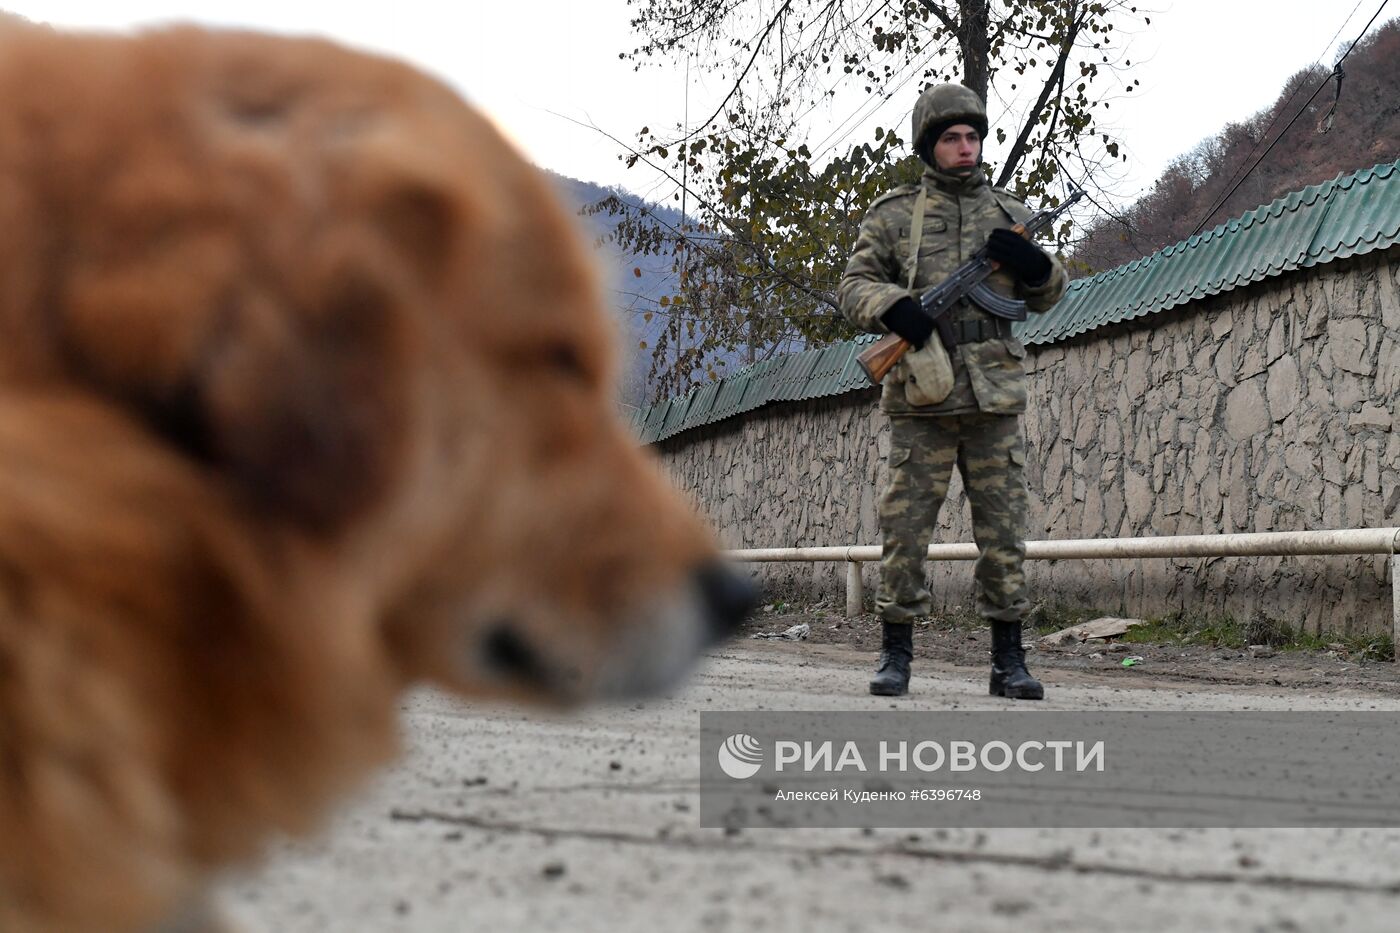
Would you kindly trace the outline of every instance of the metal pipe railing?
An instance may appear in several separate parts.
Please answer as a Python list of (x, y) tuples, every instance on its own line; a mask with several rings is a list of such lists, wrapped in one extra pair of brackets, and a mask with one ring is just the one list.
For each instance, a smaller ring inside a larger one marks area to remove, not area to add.
[[(1026, 541), (1026, 559), (1113, 559), (1277, 556), (1388, 555), (1392, 585), (1392, 626), (1395, 643), (1400, 646), (1400, 553), (1400, 527), (1128, 538)], [(739, 549), (726, 552), (728, 557), (739, 562), (780, 562), (847, 561), (846, 616), (860, 614), (864, 599), (859, 563), (880, 560), (880, 545)], [(979, 555), (975, 543), (930, 544), (927, 557), (931, 560), (975, 560)]]

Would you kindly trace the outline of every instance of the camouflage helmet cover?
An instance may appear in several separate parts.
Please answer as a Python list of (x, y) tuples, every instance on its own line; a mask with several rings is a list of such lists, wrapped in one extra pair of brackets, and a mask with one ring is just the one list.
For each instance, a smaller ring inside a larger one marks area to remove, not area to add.
[(984, 104), (974, 91), (961, 84), (945, 83), (930, 86), (924, 89), (917, 101), (912, 115), (912, 139), (915, 150), (927, 163), (930, 158), (926, 155), (925, 136), (936, 127), (940, 132), (948, 126), (965, 123), (973, 127), (983, 138), (987, 135), (988, 123)]

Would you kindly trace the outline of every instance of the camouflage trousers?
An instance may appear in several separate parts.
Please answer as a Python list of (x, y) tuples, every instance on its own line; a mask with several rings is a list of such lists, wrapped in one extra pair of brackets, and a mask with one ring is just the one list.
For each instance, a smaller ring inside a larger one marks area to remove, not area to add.
[(1028, 500), (1024, 477), (1024, 448), (1018, 416), (980, 413), (945, 417), (891, 416), (890, 482), (878, 505), (883, 541), (881, 580), (875, 608), (885, 622), (907, 622), (931, 612), (932, 603), (925, 576), (926, 553), (947, 493), (954, 463), (959, 469), (971, 509), (974, 538), (980, 554), (975, 567), (978, 615), (990, 621), (1020, 621), (1029, 607), (1023, 567)]

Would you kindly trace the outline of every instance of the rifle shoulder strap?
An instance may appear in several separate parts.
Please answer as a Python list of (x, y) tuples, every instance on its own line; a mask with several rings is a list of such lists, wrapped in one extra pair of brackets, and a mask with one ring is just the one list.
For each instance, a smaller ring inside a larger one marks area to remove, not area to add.
[(910, 236), (910, 245), (909, 268), (907, 288), (912, 291), (918, 270), (918, 257), (922, 234), (923, 224), (926, 206), (926, 191), (922, 183), (918, 190), (913, 208)]

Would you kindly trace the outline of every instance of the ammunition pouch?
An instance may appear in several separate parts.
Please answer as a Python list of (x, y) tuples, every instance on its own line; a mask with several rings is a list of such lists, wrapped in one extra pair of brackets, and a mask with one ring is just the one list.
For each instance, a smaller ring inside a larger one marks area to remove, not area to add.
[(916, 407), (937, 405), (944, 401), (952, 391), (954, 378), (951, 362), (947, 351), (939, 339), (931, 337), (922, 347), (908, 351), (900, 361), (905, 370), (904, 393), (909, 404)]
[(975, 319), (952, 322), (952, 331), (958, 344), (976, 343), (994, 339), (1012, 339), (1013, 333), (1010, 321), (1003, 318), (993, 318), (989, 319)]

